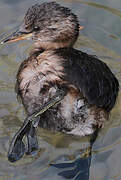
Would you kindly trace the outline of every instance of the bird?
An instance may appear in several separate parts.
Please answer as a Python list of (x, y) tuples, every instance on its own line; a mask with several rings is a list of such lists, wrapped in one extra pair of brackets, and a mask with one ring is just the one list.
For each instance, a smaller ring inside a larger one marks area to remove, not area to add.
[[(60, 131), (63, 133), (79, 136), (94, 135), (100, 128), (104, 127), (105, 122), (109, 119), (109, 115), (116, 102), (119, 89), (119, 84), (117, 79), (106, 64), (97, 58), (97, 57), (78, 50), (73, 47), (79, 35), (79, 29), (84, 28), (79, 25), (77, 16), (68, 8), (61, 5), (55, 2), (46, 2), (41, 4), (36, 4), (29, 8), (26, 13), (23, 21), (19, 29), (2, 41), (1, 44), (10, 43), (22, 40), (27, 40), (32, 39), (33, 43), (33, 48), (28, 58), (21, 63), (17, 75), (17, 92), (21, 99), (27, 113), (27, 117), (19, 131), (14, 136), (9, 149), (8, 158), (11, 162), (13, 162), (21, 158), (25, 152), (29, 154), (38, 149), (38, 144), (36, 132), (36, 128), (39, 126), (46, 129), (54, 131)], [(27, 151), (22, 139), (25, 134), (27, 137)]]

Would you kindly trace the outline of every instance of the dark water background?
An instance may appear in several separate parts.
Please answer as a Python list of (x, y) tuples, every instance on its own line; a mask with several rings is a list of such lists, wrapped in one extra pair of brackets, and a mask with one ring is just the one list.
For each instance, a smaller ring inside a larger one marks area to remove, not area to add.
[[(22, 41), (16, 43), (0, 46), (0, 180), (32, 180), (30, 179), (39, 180), (62, 180), (63, 178), (57, 175), (60, 170), (47, 165), (52, 162), (62, 162), (73, 161), (80, 156), (81, 151), (88, 145), (88, 138), (80, 138), (68, 136), (60, 133), (53, 133), (39, 128), (38, 131), (39, 150), (37, 154), (33, 156), (26, 156), (16, 163), (10, 163), (7, 159), (7, 153), (10, 141), (15, 133), (21, 125), (25, 117), (25, 113), (22, 105), (18, 102), (14, 88), (16, 80), (16, 73), (21, 62), (27, 57), (31, 47), (31, 43), (28, 41)], [(78, 41), (75, 46), (77, 48), (90, 54), (94, 54), (107, 63), (119, 80), (121, 86), (121, 1), (119, 0), (65, 0), (58, 0), (59, 3), (72, 9), (75, 14), (79, 17), (79, 22), (85, 27), (80, 33)], [(110, 120), (106, 125), (104, 129), (102, 129), (94, 145), (90, 171), (90, 180), (121, 180), (121, 91), (120, 91), (117, 103), (110, 116)], [(4, 37), (6, 33), (10, 32), (21, 23), (23, 17), (27, 9), (36, 2), (46, 2), (41, 0), (37, 1), (33, 0), (0, 0), (0, 40)]]

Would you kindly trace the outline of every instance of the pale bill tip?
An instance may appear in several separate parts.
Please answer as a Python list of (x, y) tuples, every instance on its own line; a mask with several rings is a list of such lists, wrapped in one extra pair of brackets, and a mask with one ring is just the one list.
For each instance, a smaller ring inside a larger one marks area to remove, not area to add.
[(1, 42), (0, 43), (2, 45), (5, 43), (3, 41)]

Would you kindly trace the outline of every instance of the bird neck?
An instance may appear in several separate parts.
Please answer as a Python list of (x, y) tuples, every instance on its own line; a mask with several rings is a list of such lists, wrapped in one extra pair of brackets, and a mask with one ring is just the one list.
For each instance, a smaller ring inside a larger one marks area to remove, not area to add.
[(65, 41), (61, 42), (62, 41), (54, 42), (49, 41), (51, 42), (42, 42), (38, 41), (34, 43), (34, 48), (37, 49), (43, 49), (44, 51), (47, 50), (53, 50), (63, 48), (72, 47), (74, 43), (75, 42), (72, 42), (71, 38), (70, 40), (63, 42)]

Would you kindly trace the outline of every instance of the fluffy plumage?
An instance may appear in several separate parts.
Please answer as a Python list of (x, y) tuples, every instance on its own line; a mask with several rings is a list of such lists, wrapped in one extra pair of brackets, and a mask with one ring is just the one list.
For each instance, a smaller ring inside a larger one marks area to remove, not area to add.
[(103, 126), (106, 119), (108, 119), (108, 115), (115, 104), (118, 93), (119, 85), (117, 80), (106, 64), (95, 57), (74, 49), (72, 46), (77, 38), (79, 27), (77, 17), (68, 8), (62, 7), (58, 4), (54, 2), (49, 3), (37, 4), (28, 9), (24, 19), (24, 24), (26, 31), (32, 32), (36, 47), (30, 57), (21, 64), (17, 77), (19, 93), (22, 99), (22, 101), (29, 115), (39, 110), (42, 105), (48, 101), (56, 92), (57, 87), (65, 88), (67, 90), (67, 94), (62, 102), (58, 105), (53, 107), (43, 114), (40, 120), (41, 127), (56, 130), (71, 132), (78, 135), (85, 135), (93, 133), (95, 128)]
[[(79, 34), (79, 26), (77, 18), (69, 9), (61, 6), (53, 1), (49, 3), (37, 4), (29, 8), (25, 16), (24, 21), (19, 33), (18, 33), (14, 39), (12, 36), (11, 43), (13, 41), (22, 39), (22, 33), (24, 39), (30, 37), (34, 40), (34, 48), (29, 57), (22, 62), (17, 75), (18, 93), (21, 98), (28, 115), (36, 114), (40, 109), (56, 95), (58, 89), (63, 90), (65, 95), (59, 104), (55, 105), (50, 108), (39, 117), (39, 116), (32, 120), (38, 120), (41, 127), (55, 131), (60, 131), (81, 136), (89, 135), (94, 133), (97, 137), (97, 130), (104, 126), (104, 122), (108, 119), (109, 113), (114, 106), (118, 95), (119, 85), (118, 81), (106, 64), (95, 57), (74, 49), (73, 46)], [(27, 135), (28, 149), (27, 153), (30, 153), (38, 147), (35, 129), (31, 121), (27, 118), (20, 129), (14, 137), (9, 150), (8, 157), (10, 161), (15, 161), (22, 157), (25, 151), (25, 147), (22, 139), (25, 134)], [(95, 138), (91, 138), (91, 148)], [(9, 41), (8, 38), (5, 42)]]

